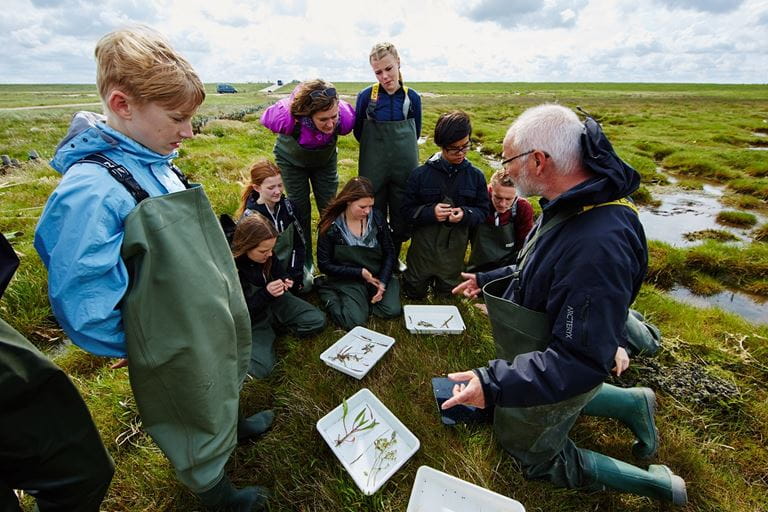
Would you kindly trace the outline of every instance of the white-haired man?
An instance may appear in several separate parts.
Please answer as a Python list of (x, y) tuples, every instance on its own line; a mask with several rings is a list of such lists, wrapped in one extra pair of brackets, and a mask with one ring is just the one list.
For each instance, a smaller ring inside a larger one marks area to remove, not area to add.
[(635, 208), (627, 197), (639, 187), (640, 175), (617, 156), (597, 123), (589, 117), (583, 124), (572, 110), (550, 103), (526, 110), (508, 130), (503, 143), (504, 166), (521, 195), (541, 195), (542, 214), (535, 231), (519, 254), (517, 265), (478, 275), (470, 274), (453, 292), (476, 297), (482, 286), (492, 325), (498, 358), (485, 367), (449, 375), (454, 381), (468, 383), (456, 385), (444, 409), (460, 404), (495, 407), (493, 428), (504, 449), (519, 461), (527, 478), (544, 478), (559, 486), (596, 490), (610, 488), (680, 504), (687, 503), (685, 482), (664, 465), (652, 465), (646, 470), (577, 446), (567, 435), (580, 414), (617, 418), (631, 428), (636, 438), (633, 453), (639, 458), (652, 458), (658, 450), (658, 435), (653, 418), (656, 405), (654, 392), (647, 388), (624, 389), (602, 383), (612, 370), (619, 371), (629, 362), (623, 349), (634, 346), (630, 339), (634, 319), (626, 313), (638, 293), (647, 268), (648, 256), (645, 236)]

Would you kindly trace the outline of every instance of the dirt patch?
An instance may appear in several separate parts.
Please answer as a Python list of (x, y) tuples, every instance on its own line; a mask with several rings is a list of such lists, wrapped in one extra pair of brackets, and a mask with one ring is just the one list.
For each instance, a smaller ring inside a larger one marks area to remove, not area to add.
[(641, 357), (634, 359), (631, 367), (635, 371), (626, 373), (618, 378), (612, 376), (612, 384), (624, 387), (639, 386), (646, 386), (658, 390), (662, 390), (683, 402), (692, 402), (699, 405), (711, 405), (727, 403), (740, 397), (741, 393), (736, 385), (720, 377), (713, 375), (704, 365), (694, 362), (680, 362), (667, 367), (658, 361)]

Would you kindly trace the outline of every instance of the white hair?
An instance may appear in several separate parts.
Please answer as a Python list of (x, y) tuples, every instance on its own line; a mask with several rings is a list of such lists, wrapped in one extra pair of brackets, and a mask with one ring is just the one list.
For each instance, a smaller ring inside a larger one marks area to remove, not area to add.
[[(581, 142), (580, 138), (584, 128), (583, 124), (571, 109), (558, 104), (548, 103), (527, 109), (515, 121), (508, 130), (503, 142), (505, 147), (514, 146), (518, 152), (525, 152), (531, 150), (538, 150), (546, 152), (551, 158), (558, 173), (564, 175), (571, 174), (581, 167)], [(508, 158), (515, 155), (505, 155)]]

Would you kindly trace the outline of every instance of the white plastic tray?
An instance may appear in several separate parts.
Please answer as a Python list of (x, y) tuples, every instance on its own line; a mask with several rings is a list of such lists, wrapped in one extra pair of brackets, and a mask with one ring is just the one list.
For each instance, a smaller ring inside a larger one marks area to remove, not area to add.
[(422, 466), (418, 469), (406, 512), (525, 512), (523, 505), (517, 501), (484, 488), (460, 479), (427, 466)]
[[(338, 406), (317, 422), (316, 428), (362, 492), (367, 495), (372, 495), (420, 448), (420, 442), (386, 407), (370, 390), (365, 387), (346, 400), (347, 416), (342, 422), (344, 403)], [(378, 424), (373, 428), (345, 437), (360, 412), (364, 410), (364, 419), (370, 421), (372, 416)], [(391, 440), (394, 432), (395, 441), (387, 451), (383, 452), (376, 447)], [(381, 457), (381, 454), (389, 452), (389, 457)]]
[(320, 355), (320, 359), (333, 368), (357, 379), (362, 379), (395, 343), (395, 339), (363, 327), (357, 326), (342, 337)]
[(403, 308), (404, 312), (406, 327), (411, 333), (420, 334), (461, 334), (465, 329), (465, 325), (457, 307), (452, 305), (405, 305)]

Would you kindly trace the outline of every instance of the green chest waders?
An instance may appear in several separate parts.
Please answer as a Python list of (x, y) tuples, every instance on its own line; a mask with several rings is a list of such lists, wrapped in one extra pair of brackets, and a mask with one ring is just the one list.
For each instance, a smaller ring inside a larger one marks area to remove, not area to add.
[[(294, 241), (296, 230), (296, 224), (292, 223), (278, 235), (276, 243), (273, 249), (274, 254), (275, 254), (286, 272), (293, 266), (294, 250)], [(309, 268), (305, 266), (303, 274), (303, 284), (302, 293), (310, 292), (312, 286), (312, 275)]]
[(426, 293), (428, 285), (432, 278), (436, 279), (436, 287), (439, 292), (448, 292), (460, 282), (460, 274), (464, 268), (464, 261), (469, 235), (469, 230), (467, 226), (455, 225), (447, 226), (443, 223), (426, 225), (418, 228), (413, 234), (407, 257), (407, 269), (403, 276), (404, 280), (414, 289)]
[[(399, 121), (378, 122), (369, 116), (364, 120), (359, 152), (359, 175), (368, 178), (373, 184), (375, 196), (375, 207), (388, 216), (394, 241), (397, 245), (407, 239), (405, 220), (401, 212), (408, 178), (410, 174), (418, 165), (418, 146), (415, 120), (407, 117), (410, 104), (407, 87), (405, 88), (404, 119)], [(378, 84), (373, 85), (370, 105), (375, 105), (375, 99), (378, 94)]]
[[(504, 449), (521, 462), (528, 478), (546, 478), (558, 486), (577, 487), (584, 482), (584, 469), (586, 464), (573, 442), (568, 438), (568, 434), (583, 408), (599, 392), (602, 383), (590, 390), (557, 403), (527, 407), (496, 407), (494, 414), (494, 431)], [(503, 297), (511, 282), (520, 275), (539, 238), (548, 231), (571, 218), (597, 207), (616, 205), (633, 207), (627, 200), (620, 200), (571, 211), (561, 211), (536, 230), (518, 256), (518, 269), (516, 274), (493, 281), (482, 287), (493, 332), (497, 358), (512, 362), (517, 355), (535, 351), (546, 351), (551, 337), (551, 326), (545, 313), (531, 310)]]
[(287, 194), (294, 202), (298, 211), (298, 217), (306, 238), (305, 243), (306, 254), (305, 259), (305, 266), (311, 269), (313, 260), (311, 229), (311, 221), (312, 215), (310, 199), (310, 182), (319, 214), (323, 211), (337, 193), (338, 184), (336, 135), (327, 146), (316, 149), (308, 149), (299, 145), (296, 138), (290, 135), (279, 134), (274, 148), (275, 160), (280, 169)]
[(229, 247), (202, 187), (195, 186), (186, 190), (142, 200), (126, 219), (122, 255), (130, 275), (130, 286), (122, 305), (123, 322), (126, 334), (130, 380), (143, 425), (174, 466), (180, 480), (195, 492), (206, 491), (223, 472), (224, 466), (236, 444), (239, 391), (248, 367), (251, 343), (249, 316)]
[(495, 264), (496, 268), (512, 263), (515, 255), (515, 229), (514, 224), (510, 222), (502, 226), (494, 226), (484, 222), (474, 228), (471, 238), (471, 252), (468, 265), (469, 269)]
[[(320, 296), (327, 304), (330, 300), (329, 312), (336, 323), (350, 329), (356, 325), (362, 325), (366, 322), (370, 313), (383, 318), (389, 318), (399, 315), (401, 311), (399, 283), (395, 275), (391, 277), (381, 301), (371, 305), (368, 283), (361, 279), (357, 280), (338, 278), (329, 276), (326, 283), (319, 290)], [(334, 249), (334, 259), (340, 264), (363, 267), (367, 269), (376, 277), (379, 273), (384, 257), (380, 247), (371, 248), (358, 246), (336, 245)]]

